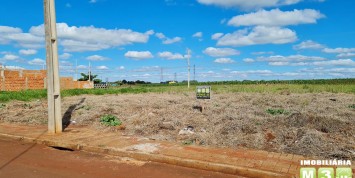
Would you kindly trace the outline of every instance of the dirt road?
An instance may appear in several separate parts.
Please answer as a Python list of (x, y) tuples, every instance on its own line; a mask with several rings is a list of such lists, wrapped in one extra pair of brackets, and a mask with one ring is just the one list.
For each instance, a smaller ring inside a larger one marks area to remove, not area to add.
[(108, 178), (112, 177), (119, 178), (205, 178), (231, 178), (236, 176), (181, 167), (163, 164), (144, 162), (129, 159), (88, 153), (77, 151), (60, 150), (53, 148), (35, 144), (28, 144), (7, 140), (0, 138), (0, 177), (12, 178), (13, 177), (25, 177), (29, 178), (34, 177), (38, 178), (43, 177), (49, 177), (53, 178), (60, 177), (73, 177), (77, 178), (84, 177), (103, 177)]

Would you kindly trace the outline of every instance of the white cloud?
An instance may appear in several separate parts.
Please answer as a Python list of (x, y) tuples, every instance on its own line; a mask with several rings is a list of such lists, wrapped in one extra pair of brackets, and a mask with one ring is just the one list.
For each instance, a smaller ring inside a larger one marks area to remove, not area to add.
[(28, 50), (24, 49), (21, 49), (23, 50), (19, 50), (19, 54), (24, 55), (33, 55), (37, 53), (37, 50), (31, 49), (26, 49)]
[(149, 30), (144, 33), (147, 35), (154, 35), (155, 34), (154, 30)]
[(335, 57), (343, 59), (346, 58), (344, 59), (350, 58), (354, 58), (355, 57), (355, 53), (343, 53), (339, 54)]
[(180, 59), (184, 59), (184, 56), (182, 54), (178, 53), (174, 53), (167, 51), (163, 51), (165, 52), (159, 52), (158, 55), (160, 58), (171, 60)]
[(252, 52), (252, 55), (262, 55), (266, 54), (271, 55), (275, 53), (272, 51), (260, 51), (258, 52)]
[(70, 58), (71, 56), (72, 58), (72, 54), (68, 53), (64, 53), (60, 55), (59, 54), (59, 59), (64, 59), (65, 60)]
[(6, 54), (1, 58), (2, 60), (11, 61), (19, 59), (19, 56), (18, 56), (11, 54)]
[[(74, 26), (69, 26), (65, 23), (57, 23), (57, 30), (58, 38), (60, 39), (59, 43), (64, 47), (64, 51), (69, 52), (95, 51), (109, 48), (114, 47), (127, 45), (135, 43), (145, 43), (149, 40), (149, 36), (154, 32), (150, 30), (145, 33), (141, 33), (133, 31), (129, 29), (113, 29), (97, 28), (93, 26), (82, 26), (78, 27)], [(44, 36), (44, 24), (37, 26), (30, 27), (30, 34), (36, 36)]]
[(230, 64), (236, 62), (230, 58), (219, 58), (213, 61), (216, 63), (225, 64)]
[(203, 37), (203, 33), (201, 32), (197, 32), (191, 36), (197, 38), (202, 38)]
[(219, 48), (210, 47), (206, 48), (203, 52), (208, 55), (214, 57), (223, 57), (228, 56), (239, 55), (240, 53), (239, 51), (231, 48)]
[(183, 39), (180, 37), (175, 37), (173, 38), (166, 38), (165, 41), (164, 39), (162, 43), (165, 44), (172, 44), (178, 42), (179, 42)]
[(120, 66), (115, 69), (119, 70), (125, 70), (125, 67), (124, 66)]
[(279, 62), (269, 62), (269, 65), (274, 66), (284, 66), (289, 65), (289, 62), (285, 61), (287, 62), (281, 61), (277, 61)]
[(44, 36), (38, 36), (28, 33), (23, 33), (22, 29), (13, 27), (5, 26), (0, 26), (0, 44), (14, 44), (14, 45), (23, 47), (28, 48), (38, 48), (43, 47), (44, 41)]
[(301, 69), (299, 72), (305, 73), (313, 75), (320, 75), (322, 76), (330, 74), (344, 74), (349, 76), (349, 77), (354, 75), (355, 71), (355, 68), (332, 68), (316, 67), (317, 68), (305, 69)]
[(226, 34), (220, 38), (217, 42), (217, 45), (222, 46), (244, 46), (260, 44), (282, 44), (294, 42), (297, 38), (296, 33), (293, 31), (287, 28), (274, 27), (256, 26), (251, 31), (247, 29), (235, 31), (234, 33), (230, 33)]
[(36, 58), (28, 62), (30, 65), (42, 65), (46, 64), (46, 61), (39, 58)]
[[(298, 62), (313, 61), (319, 61), (326, 60), (325, 58), (316, 56), (312, 56), (296, 55), (285, 56), (279, 55), (276, 55), (267, 57), (262, 56), (257, 58), (258, 61), (276, 62)], [(274, 64), (276, 64), (275, 62)], [(280, 64), (282, 63), (278, 63)]]
[(257, 9), (269, 7), (275, 7), (284, 5), (288, 5), (295, 4), (301, 1), (302, 0), (197, 0), (199, 3), (207, 5), (213, 5), (228, 8), (237, 8), (249, 10), (252, 9)]
[(316, 42), (315, 42), (311, 40), (306, 40), (308, 41), (304, 41), (297, 45), (295, 45), (294, 44), (293, 49), (297, 50), (308, 49), (323, 49), (325, 46)]
[(79, 65), (78, 64), (77, 69), (87, 69), (88, 67), (84, 65)]
[(355, 48), (326, 48), (322, 50), (324, 51), (322, 52), (329, 53), (346, 53), (355, 52)]
[(305, 24), (316, 23), (318, 19), (322, 18), (325, 16), (318, 11), (311, 9), (298, 10), (296, 9), (292, 11), (281, 11), (278, 9), (274, 9), (269, 11), (265, 10), (260, 10), (256, 12), (247, 14), (241, 15), (236, 16), (229, 20), (228, 25), (237, 26), (283, 26), (292, 25)]
[(107, 59), (109, 58), (98, 55), (94, 55), (86, 57), (87, 60), (94, 61), (98, 61), (109, 60)]
[(269, 75), (273, 74), (273, 72), (269, 70), (250, 70), (246, 71), (233, 71), (229, 73), (234, 74), (250, 74), (265, 75)]
[(355, 61), (354, 61), (350, 59), (341, 59), (337, 60), (331, 60), (327, 61), (313, 62), (313, 65), (320, 66), (355, 66)]
[(255, 62), (255, 60), (250, 58), (246, 58), (242, 60), (245, 61), (243, 62), (250, 63)]
[(153, 56), (150, 51), (129, 51), (127, 52), (126, 52), (124, 56), (131, 59), (140, 60), (146, 59), (153, 58)]
[(161, 68), (158, 66), (145, 66), (147, 67), (143, 67), (138, 69), (131, 70), (134, 72), (142, 72), (155, 71), (159, 71)]
[(167, 37), (162, 33), (157, 33), (155, 34), (157, 38), (161, 39), (165, 39)]
[(82, 41), (68, 40), (63, 40), (59, 43), (63, 46), (65, 46), (64, 51), (69, 52), (79, 52), (92, 51), (96, 51), (109, 48), (112, 46), (105, 44), (93, 44), (86, 42)]
[(183, 39), (181, 37), (177, 37), (171, 38), (166, 37), (163, 33), (156, 33), (155, 36), (161, 40), (162, 40), (162, 43), (165, 44), (172, 44), (178, 42), (179, 42)]
[(18, 66), (5, 66), (6, 69), (15, 70), (24, 70), (25, 68)]
[(101, 70), (107, 70), (110, 69), (106, 66), (97, 66), (96, 69)]
[(217, 40), (223, 36), (225, 34), (221, 33), (216, 33), (212, 35), (211, 38), (211, 39), (216, 40)]
[(67, 61), (60, 61), (59, 65), (60, 63), (60, 66), (73, 66), (73, 64), (71, 62)]

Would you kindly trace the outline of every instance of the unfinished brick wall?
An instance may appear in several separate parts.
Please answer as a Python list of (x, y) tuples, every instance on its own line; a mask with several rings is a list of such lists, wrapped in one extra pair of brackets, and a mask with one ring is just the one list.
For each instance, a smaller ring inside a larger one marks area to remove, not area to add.
[[(1, 66), (0, 67), (0, 91), (17, 91), (31, 89), (45, 89), (46, 87), (46, 70), (10, 70), (6, 69)], [(60, 79), (61, 89), (65, 89), (86, 88), (94, 88), (93, 86), (93, 82), (85, 81), (73, 81), (73, 77), (61, 77)]]

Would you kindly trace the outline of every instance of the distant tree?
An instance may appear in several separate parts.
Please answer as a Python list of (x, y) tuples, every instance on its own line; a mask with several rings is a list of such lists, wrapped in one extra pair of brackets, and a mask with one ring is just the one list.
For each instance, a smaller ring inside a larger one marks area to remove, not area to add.
[(138, 80), (134, 83), (139, 84), (145, 84), (147, 82)]
[(91, 75), (83, 73), (81, 73), (81, 75), (82, 77), (77, 80), (80, 81), (89, 81), (89, 75), (90, 77), (90, 81), (94, 81), (95, 85), (96, 83), (100, 83), (103, 81), (99, 79), (94, 79), (99, 75), (92, 75), (91, 73)]
[(128, 81), (127, 84), (130, 85), (135, 85), (135, 82), (133, 81)]
[(95, 79), (93, 80), (94, 84), (102, 83), (102, 80), (100, 79)]
[[(77, 80), (79, 81), (88, 81), (89, 79), (89, 75), (84, 73), (81, 73), (81, 75), (82, 77)], [(96, 75), (92, 75), (91, 73), (90, 77), (90, 81), (92, 81), (98, 76)]]
[(127, 84), (127, 80), (123, 79), (125, 80), (122, 80), (122, 84)]

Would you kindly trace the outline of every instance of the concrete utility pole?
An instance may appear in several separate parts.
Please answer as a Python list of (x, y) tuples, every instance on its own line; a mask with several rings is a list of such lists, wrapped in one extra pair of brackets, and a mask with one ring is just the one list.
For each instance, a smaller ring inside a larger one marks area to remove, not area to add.
[(47, 76), (47, 85), (48, 107), (48, 133), (61, 133), (62, 131), (61, 103), (60, 90), (60, 86), (58, 58), (58, 49), (56, 29), (56, 24), (55, 5), (54, 0), (44, 0), (44, 6), (45, 28), (46, 50)]
[(188, 64), (188, 88), (190, 88), (190, 49), (187, 49), (187, 53), (188, 61), (187, 60)]

